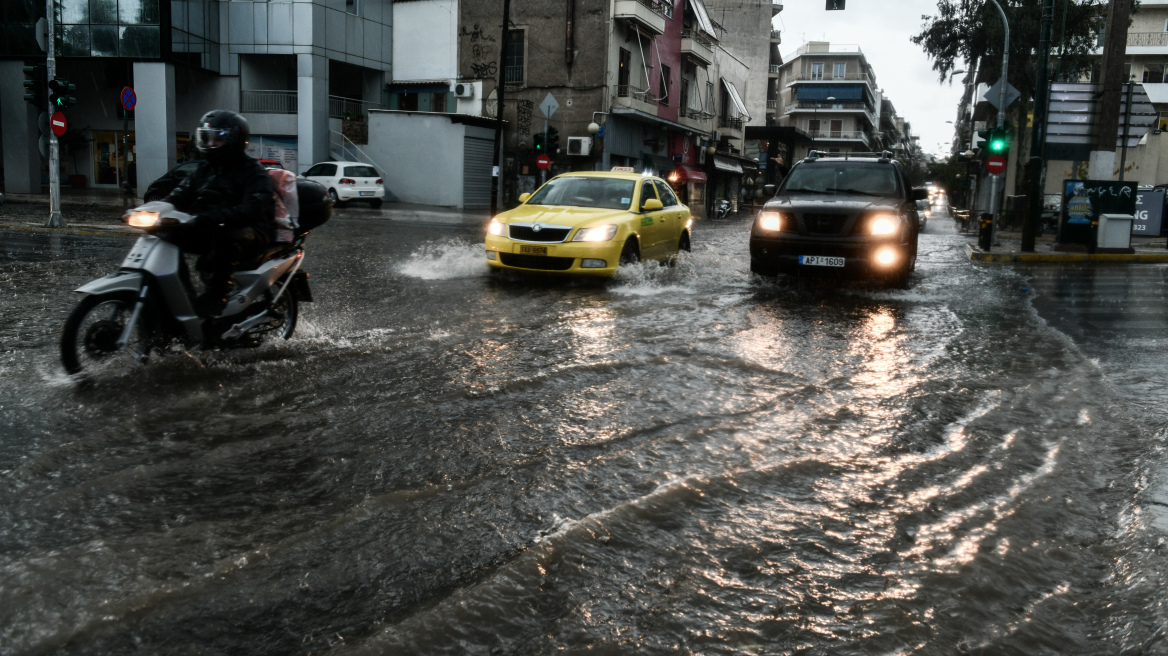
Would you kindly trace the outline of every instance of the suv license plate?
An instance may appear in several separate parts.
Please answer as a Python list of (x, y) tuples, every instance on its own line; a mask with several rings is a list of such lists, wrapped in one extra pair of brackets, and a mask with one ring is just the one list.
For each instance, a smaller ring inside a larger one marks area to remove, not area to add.
[(536, 246), (520, 245), (520, 254), (540, 255), (547, 256), (547, 246)]
[(845, 258), (839, 257), (817, 256), (799, 256), (799, 264), (803, 265), (814, 266), (841, 267), (845, 267)]

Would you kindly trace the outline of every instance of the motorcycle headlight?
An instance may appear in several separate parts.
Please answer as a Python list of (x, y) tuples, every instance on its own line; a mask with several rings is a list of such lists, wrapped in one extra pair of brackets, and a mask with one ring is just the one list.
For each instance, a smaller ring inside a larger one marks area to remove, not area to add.
[(607, 241), (613, 239), (617, 231), (617, 225), (605, 225), (596, 227), (579, 229), (572, 241), (598, 242)]
[(899, 229), (899, 219), (894, 215), (889, 214), (887, 215), (876, 215), (869, 220), (868, 228), (871, 235), (891, 235), (896, 233)]
[(783, 222), (781, 213), (777, 212), (763, 212), (760, 216), (758, 223), (759, 229), (766, 231), (774, 232), (781, 231)]
[(489, 223), (488, 230), (489, 234), (496, 236), (504, 236), (506, 232), (506, 225), (493, 218)]
[(146, 228), (153, 227), (159, 223), (159, 213), (155, 212), (137, 211), (131, 211), (126, 218), (126, 223), (132, 227), (141, 228)]

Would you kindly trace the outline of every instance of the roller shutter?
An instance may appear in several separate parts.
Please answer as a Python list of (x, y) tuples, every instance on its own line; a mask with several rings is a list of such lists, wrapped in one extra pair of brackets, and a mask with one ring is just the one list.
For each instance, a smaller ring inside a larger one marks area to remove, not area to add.
[(490, 208), (492, 177), (493, 140), (467, 136), (464, 138), (463, 193), (463, 208)]

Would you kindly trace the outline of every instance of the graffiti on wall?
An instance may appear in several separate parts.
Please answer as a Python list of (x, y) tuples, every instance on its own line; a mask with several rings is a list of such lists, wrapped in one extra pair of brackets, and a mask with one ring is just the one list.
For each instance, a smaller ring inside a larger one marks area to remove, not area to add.
[(461, 27), (460, 35), (469, 45), (468, 50), (471, 56), (470, 67), (472, 77), (479, 78), (491, 78), (496, 76), (498, 69), (495, 44), (496, 38), (485, 33), (477, 22), (471, 30), (465, 26)]
[(530, 134), (531, 123), (534, 106), (534, 102), (529, 100), (519, 100), (517, 103), (517, 134), (525, 136)]

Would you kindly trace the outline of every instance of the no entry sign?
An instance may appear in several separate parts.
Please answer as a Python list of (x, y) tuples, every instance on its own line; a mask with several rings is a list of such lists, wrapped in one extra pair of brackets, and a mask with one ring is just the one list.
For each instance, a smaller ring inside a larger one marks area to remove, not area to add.
[(134, 91), (131, 87), (124, 87), (121, 92), (120, 97), (121, 104), (125, 110), (129, 111), (133, 110), (136, 105), (136, 95)]
[(61, 112), (54, 112), (50, 117), (49, 121), (51, 131), (58, 137), (63, 136), (67, 130), (67, 121), (65, 115)]
[(546, 154), (542, 154), (537, 157), (537, 166), (541, 169), (547, 170), (546, 169), (550, 168), (551, 162), (550, 158)]
[(1006, 170), (1007, 163), (1005, 158), (999, 155), (995, 155), (988, 158), (985, 165), (986, 171), (992, 174), (1000, 174)]

